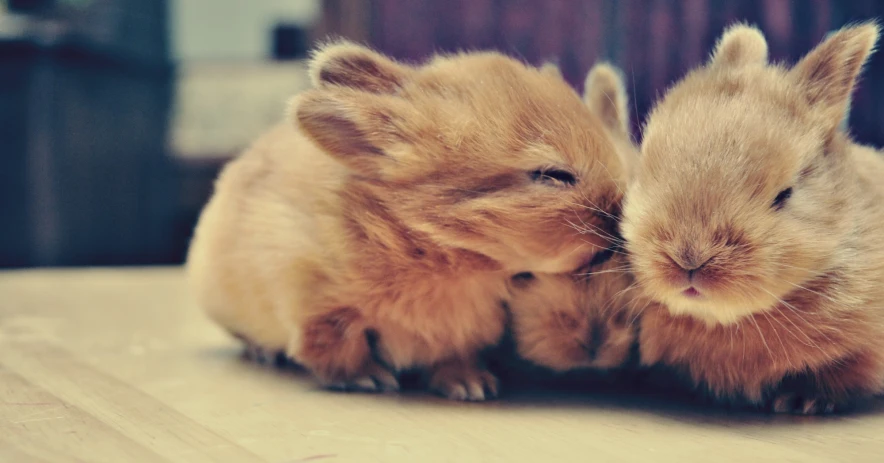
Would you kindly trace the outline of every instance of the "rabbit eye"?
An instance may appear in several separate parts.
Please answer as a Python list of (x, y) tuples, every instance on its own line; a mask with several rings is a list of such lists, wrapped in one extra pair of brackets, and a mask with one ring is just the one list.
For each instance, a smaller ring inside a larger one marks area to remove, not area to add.
[(776, 210), (781, 210), (785, 205), (789, 198), (792, 196), (793, 188), (789, 187), (781, 191), (775, 198), (771, 206), (773, 208)]
[(529, 286), (534, 281), (535, 277), (532, 273), (528, 272), (523, 272), (515, 275), (511, 277), (511, 281), (516, 288), (523, 289)]
[(574, 186), (577, 182), (575, 175), (567, 171), (560, 169), (538, 169), (530, 172), (530, 176), (533, 181), (558, 186)]
[(589, 264), (590, 267), (600, 265), (606, 262), (612, 258), (615, 252), (613, 249), (606, 249), (595, 254)]

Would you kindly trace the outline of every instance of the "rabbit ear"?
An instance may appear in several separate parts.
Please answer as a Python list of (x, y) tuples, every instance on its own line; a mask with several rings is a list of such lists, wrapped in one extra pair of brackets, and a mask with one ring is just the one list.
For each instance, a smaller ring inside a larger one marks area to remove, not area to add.
[(790, 72), (798, 83), (804, 96), (811, 105), (823, 118), (827, 131), (835, 131), (843, 120), (849, 105), (852, 92), (863, 66), (873, 51), (879, 35), (879, 26), (872, 22), (850, 27), (846, 27), (832, 34), (821, 44), (815, 48), (798, 63)]
[(598, 63), (589, 72), (586, 79), (584, 89), (584, 101), (593, 113), (600, 117), (607, 128), (613, 132), (628, 135), (629, 131), (628, 99), (623, 80), (621, 70), (607, 63)]
[(408, 102), (390, 95), (375, 95), (346, 88), (328, 90), (314, 89), (303, 93), (294, 99), (290, 106), (290, 116), (298, 127), (323, 150), (343, 163), (366, 176), (377, 177), (392, 164), (402, 162), (409, 151), (407, 147), (407, 136), (400, 122), (407, 118), (417, 119)]
[(338, 41), (323, 46), (314, 52), (309, 64), (309, 73), (314, 86), (318, 88), (333, 86), (340, 86), (361, 90), (366, 92), (392, 94), (408, 80), (414, 72), (413, 68), (396, 62), (365, 47), (345, 41)]
[(765, 37), (757, 28), (743, 24), (737, 24), (728, 28), (720, 38), (710, 60), (710, 66), (726, 68), (739, 67), (752, 64), (766, 64), (768, 59), (768, 47)]

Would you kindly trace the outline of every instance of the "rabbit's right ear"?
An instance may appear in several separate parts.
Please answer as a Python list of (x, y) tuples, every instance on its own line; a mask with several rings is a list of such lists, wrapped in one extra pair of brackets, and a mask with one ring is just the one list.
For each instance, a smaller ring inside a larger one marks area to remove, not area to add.
[(617, 68), (607, 63), (600, 63), (593, 66), (586, 78), (584, 89), (584, 101), (592, 112), (598, 116), (609, 130), (626, 136), (630, 133), (629, 126), (628, 99), (621, 71)]
[(420, 115), (415, 113), (412, 106), (403, 99), (390, 95), (377, 95), (347, 88), (311, 89), (294, 98), (290, 105), (290, 117), (303, 133), (327, 153), (363, 175), (376, 178), (398, 164), (407, 164), (410, 153), (408, 122), (420, 121)]
[(346, 87), (371, 93), (386, 94), (393, 94), (414, 74), (414, 68), (396, 62), (363, 46), (344, 41), (337, 41), (319, 47), (313, 54), (309, 63), (309, 74), (313, 83), (316, 88), (325, 88), (333, 86)]
[(713, 67), (730, 68), (753, 64), (767, 64), (768, 56), (768, 46), (765, 38), (761, 31), (754, 27), (743, 24), (736, 24), (726, 29), (718, 42), (709, 63)]

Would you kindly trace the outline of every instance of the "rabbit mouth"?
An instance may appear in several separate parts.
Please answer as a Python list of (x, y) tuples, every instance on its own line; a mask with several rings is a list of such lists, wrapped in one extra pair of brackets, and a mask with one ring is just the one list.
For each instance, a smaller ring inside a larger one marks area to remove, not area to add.
[(688, 298), (698, 298), (702, 297), (702, 293), (697, 289), (693, 286), (691, 286), (686, 289), (682, 291), (682, 295)]

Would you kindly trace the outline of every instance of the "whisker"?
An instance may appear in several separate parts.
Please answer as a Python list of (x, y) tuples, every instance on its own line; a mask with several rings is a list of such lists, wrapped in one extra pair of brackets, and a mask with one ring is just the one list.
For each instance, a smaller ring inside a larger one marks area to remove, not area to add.
[(647, 301), (643, 307), (635, 313), (633, 317), (629, 320), (629, 325), (633, 325), (640, 318), (643, 313), (653, 302), (649, 297)]
[(794, 283), (790, 282), (786, 280), (781, 280), (795, 287), (811, 293), (821, 297), (833, 303), (841, 305), (840, 303), (830, 296)]
[(793, 321), (789, 317), (785, 317), (786, 321), (790, 323), (794, 327), (797, 332), (806, 338), (807, 342), (803, 341), (796, 335), (790, 331), (790, 332), (794, 338), (806, 346), (815, 348), (822, 351), (822, 347), (815, 343), (812, 338)]
[[(635, 112), (634, 117), (636, 121), (640, 121), (640, 115), (637, 104), (637, 98), (634, 97), (637, 95), (635, 79), (635, 73), (633, 65), (632, 73), (631, 77), (632, 77), (633, 90), (632, 94), (634, 98), (632, 98)], [(632, 131), (630, 127), (628, 130), (630, 133), (630, 140), (632, 140)]]
[[(600, 237), (619, 245), (625, 245), (626, 242), (622, 239), (611, 234), (605, 231), (598, 227), (593, 226), (585, 223), (575, 212), (575, 216), (577, 216), (578, 220), (583, 224), (585, 228), (577, 228), (577, 231), (586, 234), (592, 234)], [(574, 227), (578, 226), (569, 221), (567, 222)]]
[(610, 273), (626, 274), (630, 273), (628, 268), (621, 269), (612, 269), (586, 273), (574, 274), (577, 276), (588, 276), (586, 277), (592, 276)]
[(754, 316), (748, 316), (750, 320), (756, 328), (758, 332), (763, 344), (767, 350), (770, 356), (771, 361), (775, 361), (774, 355), (772, 351), (767, 343), (762, 331), (756, 320)]
[[(589, 229), (583, 229), (566, 219), (565, 221), (568, 226), (578, 232), (577, 234), (580, 235), (590, 234), (594, 236), (597, 236), (605, 240), (612, 241), (612, 245), (621, 246), (626, 243), (620, 243), (616, 241), (616, 239), (600, 234)], [(609, 248), (608, 250), (615, 252), (619, 252)], [(593, 244), (588, 242), (584, 241), (588, 244)]]
[(817, 271), (801, 267), (786, 264), (778, 262), (773, 262), (773, 265), (783, 268), (790, 268), (808, 272), (812, 273), (816, 273)]
[[(615, 254), (616, 254), (628, 257), (629, 255), (625, 252), (613, 249), (608, 248), (606, 250)], [(591, 245), (593, 244), (586, 241), (584, 242)]]
[(587, 225), (577, 212), (572, 210), (572, 211), (579, 222), (583, 225), (585, 230), (588, 229), (589, 229), (589, 225)]
[[(770, 325), (781, 346), (783, 354), (786, 359), (786, 361), (790, 366), (792, 363), (788, 351), (782, 339), (779, 334), (777, 329), (772, 325)], [(788, 330), (782, 323), (777, 320), (775, 315), (773, 315), (766, 311), (760, 313), (769, 321), (774, 321), (779, 324), (782, 328), (788, 332)]]
[(577, 225), (572, 222), (566, 220), (567, 224), (581, 235), (588, 234), (599, 237), (616, 245), (625, 245), (625, 242), (615, 237), (608, 235), (603, 232), (596, 231), (590, 228), (581, 228)]
[(573, 229), (578, 232), (579, 235), (585, 234), (585, 233), (584, 229), (573, 223), (569, 220), (566, 219), (565, 222)]
[(603, 309), (606, 314), (612, 308), (614, 303), (619, 301), (620, 296), (635, 288), (637, 285), (637, 283), (633, 282), (625, 288), (619, 291), (609, 298)]
[[(577, 247), (570, 252), (565, 256), (565, 258), (569, 257), (575, 253), (581, 250), (585, 247), (585, 244), (582, 244), (581, 245)], [(586, 244), (590, 244), (591, 246), (591, 243), (586, 243)]]
[(621, 219), (618, 217), (611, 214), (603, 209), (586, 196), (585, 192), (581, 192), (581, 196), (584, 201), (589, 202), (590, 206), (583, 204), (573, 204), (575, 205), (598, 213), (605, 216), (610, 219), (615, 221), (619, 223)]
[[(831, 339), (814, 325), (808, 322), (805, 318), (801, 316), (800, 311), (794, 306), (776, 296), (769, 291), (761, 287), (761, 289), (776, 299), (781, 304), (788, 309), (806, 325), (813, 329), (828, 342), (832, 343)], [(798, 331), (807, 338), (809, 342), (830, 360), (834, 360), (830, 355), (826, 353), (818, 343), (814, 342), (812, 338), (805, 332), (800, 329), (793, 321), (786, 317), (787, 320), (795, 326)]]
[(618, 191), (623, 197), (624, 193), (621, 189), (617, 181), (606, 166), (599, 161), (599, 159), (595, 159), (595, 162), (601, 166), (607, 173), (611, 180), (614, 184)]
[[(588, 209), (592, 211), (596, 211), (600, 213), (605, 213), (602, 211), (600, 211), (596, 209), (591, 208), (591, 207), (580, 204), (573, 203), (569, 202), (568, 204), (574, 207), (581, 207), (585, 209)], [(571, 211), (584, 226), (589, 227), (591, 226), (582, 220), (584, 219), (580, 217), (580, 215), (576, 211), (572, 209)]]
[(592, 211), (616, 221), (620, 221), (620, 218), (609, 213), (593, 205), (589, 206), (585, 204), (581, 204), (568, 201), (566, 203), (572, 206), (578, 207)]
[(586, 193), (581, 191), (580, 193), (583, 200), (587, 202), (592, 206), (591, 208), (587, 206), (583, 205), (582, 206), (595, 211), (606, 216), (611, 219), (619, 223), (620, 218), (611, 214), (592, 201), (586, 194)]

